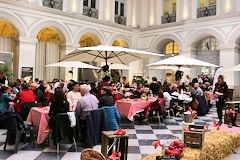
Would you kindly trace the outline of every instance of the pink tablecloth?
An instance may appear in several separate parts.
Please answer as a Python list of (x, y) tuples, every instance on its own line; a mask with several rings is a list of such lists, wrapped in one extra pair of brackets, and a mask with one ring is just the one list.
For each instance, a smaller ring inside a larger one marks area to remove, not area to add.
[(45, 140), (48, 135), (49, 134), (44, 132), (48, 126), (49, 116), (48, 117), (49, 110), (49, 106), (48, 108), (47, 106), (48, 110), (44, 110), (38, 107), (34, 107), (30, 110), (27, 120), (28, 121), (32, 122), (34, 129), (35, 135), (37, 135), (37, 143), (40, 144)]
[(213, 91), (205, 91), (204, 93), (209, 95), (211, 102), (212, 103), (214, 99), (214, 96)]
[(133, 120), (133, 117), (136, 113), (144, 110), (144, 108), (148, 106), (155, 101), (155, 99), (149, 100), (148, 101), (139, 99), (140, 100), (134, 101), (135, 100), (126, 101), (120, 100), (116, 101), (115, 105), (118, 110), (120, 115), (126, 117), (130, 120)]

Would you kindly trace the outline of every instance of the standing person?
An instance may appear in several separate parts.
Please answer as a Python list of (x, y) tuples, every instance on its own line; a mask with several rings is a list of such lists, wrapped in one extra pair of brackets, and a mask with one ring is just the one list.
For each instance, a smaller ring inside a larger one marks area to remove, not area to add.
[(96, 84), (93, 82), (90, 84), (91, 86), (90, 94), (97, 96), (97, 91)]
[(201, 84), (203, 83), (203, 80), (201, 76), (199, 74), (198, 77), (198, 83)]
[(104, 86), (101, 91), (101, 98), (99, 99), (99, 103), (98, 108), (101, 108), (107, 106), (112, 106), (114, 105), (114, 101), (113, 97), (111, 93), (111, 89), (109, 87), (105, 86)]
[(75, 109), (77, 105), (78, 100), (82, 97), (79, 91), (79, 84), (76, 82), (75, 81), (72, 85), (73, 90), (67, 93), (67, 100), (69, 103), (69, 104), (72, 108), (72, 110), (76, 110)]
[(0, 85), (5, 85), (5, 81), (7, 80), (6, 72), (2, 72), (0, 76)]
[(110, 76), (109, 78), (109, 76), (105, 76), (103, 79), (103, 81), (98, 84), (98, 88), (97, 91), (98, 89), (97, 94), (97, 98), (100, 99), (101, 95), (101, 89), (105, 86), (109, 87)]
[(10, 103), (13, 99), (8, 95), (8, 87), (2, 86), (2, 88), (0, 90), (0, 113), (2, 113), (6, 111), (9, 107), (9, 101)]
[(69, 92), (73, 90), (73, 85), (75, 81), (71, 79), (67, 86)]
[(124, 81), (122, 82), (124, 87), (127, 88), (129, 87), (129, 83), (128, 79), (124, 76), (122, 79)]
[(191, 81), (191, 79), (189, 75), (186, 75), (186, 78), (184, 80), (184, 84), (187, 86), (189, 86), (189, 84)]
[(158, 95), (158, 94), (160, 87), (158, 83), (157, 82), (157, 78), (156, 77), (152, 77), (152, 83), (150, 85), (150, 90), (152, 90), (153, 95)]
[[(225, 106), (225, 101), (227, 100), (228, 96), (228, 88), (227, 84), (224, 80), (224, 76), (223, 75), (219, 75), (218, 80), (218, 81), (215, 85), (214, 93), (217, 98), (216, 104), (217, 110), (219, 121), (218, 123), (221, 125), (222, 123), (222, 111)], [(232, 125), (237, 125), (235, 124), (234, 124)]]
[(39, 83), (39, 87), (38, 88), (42, 91), (43, 95), (45, 93), (45, 89), (46, 89), (44, 85), (42, 80), (40, 80)]
[[(29, 85), (25, 83), (23, 83), (21, 87), (22, 89), (22, 91), (18, 92), (18, 93), (14, 99), (13, 100), (14, 103), (17, 103), (17, 107), (16, 110), (19, 114), (20, 110), (20, 105), (25, 102), (35, 102), (36, 98), (36, 97), (32, 90), (29, 89)], [(19, 101), (18, 103), (16, 102)]]

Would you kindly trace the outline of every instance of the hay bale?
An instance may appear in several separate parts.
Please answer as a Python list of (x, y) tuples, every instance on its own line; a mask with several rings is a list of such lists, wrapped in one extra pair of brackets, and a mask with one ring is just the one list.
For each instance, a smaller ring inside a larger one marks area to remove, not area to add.
[[(231, 133), (226, 131), (212, 130), (212, 131), (205, 133), (204, 143), (202, 149), (196, 149), (188, 147), (184, 149), (183, 154), (183, 158), (180, 159), (182, 160), (221, 160), (228, 156), (229, 155), (236, 149), (240, 146), (240, 131), (236, 134)], [(149, 155), (147, 157), (140, 159), (143, 160), (155, 160), (156, 156), (160, 156), (162, 153), (161, 151), (160, 153)]]

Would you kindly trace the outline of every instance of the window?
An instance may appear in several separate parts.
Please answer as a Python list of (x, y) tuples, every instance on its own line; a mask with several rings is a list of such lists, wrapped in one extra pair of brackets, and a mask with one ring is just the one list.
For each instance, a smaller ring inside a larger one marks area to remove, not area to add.
[(84, 0), (83, 3), (84, 6), (88, 6), (88, 0)]
[(173, 41), (169, 42), (167, 45), (166, 43), (165, 50), (165, 54), (174, 54), (172, 55), (176, 54), (179, 54), (178, 46), (177, 42)]
[(120, 14), (120, 16), (124, 16), (124, 5), (125, 4), (121, 3)]
[(164, 0), (164, 15), (173, 14), (171, 13), (176, 13), (176, 0)]
[(200, 50), (203, 51), (212, 51), (219, 50), (218, 46), (218, 42), (216, 38), (214, 37), (209, 37), (205, 39), (203, 41), (202, 39), (201, 46)]
[[(115, 15), (119, 15), (124, 17), (125, 13), (124, 14), (125, 10), (125, 5), (124, 0), (116, 0), (115, 3)], [(120, 9), (119, 7), (120, 4)]]
[(118, 1), (115, 1), (115, 15), (118, 15), (118, 10), (119, 6), (117, 5), (119, 5)]
[(91, 8), (96, 8), (96, 0), (91, 0)]

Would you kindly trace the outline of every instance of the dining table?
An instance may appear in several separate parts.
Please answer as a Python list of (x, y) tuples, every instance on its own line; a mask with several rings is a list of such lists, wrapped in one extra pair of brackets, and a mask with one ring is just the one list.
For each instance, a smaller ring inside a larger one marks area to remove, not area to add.
[(32, 107), (27, 118), (27, 121), (30, 121), (33, 125), (34, 130), (34, 134), (37, 135), (37, 144), (40, 144), (44, 142), (44, 141), (47, 137), (49, 133), (50, 132), (45, 132), (46, 128), (47, 130), (49, 119), (51, 118), (48, 115), (50, 108), (51, 107)]
[(115, 103), (115, 107), (118, 109), (120, 116), (126, 117), (130, 120), (133, 121), (133, 116), (138, 113), (144, 111), (144, 109), (150, 105), (155, 101), (156, 101), (156, 98), (151, 98), (153, 99), (127, 99), (117, 100)]

